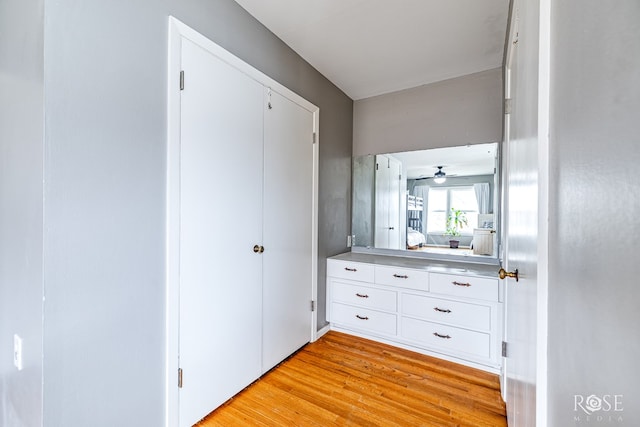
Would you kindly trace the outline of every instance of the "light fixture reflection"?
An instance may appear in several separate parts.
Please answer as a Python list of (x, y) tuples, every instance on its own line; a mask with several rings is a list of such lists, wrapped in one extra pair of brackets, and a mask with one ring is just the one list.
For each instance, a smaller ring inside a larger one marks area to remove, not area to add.
[(437, 184), (441, 184), (445, 182), (446, 180), (446, 176), (445, 172), (442, 171), (443, 166), (438, 166), (438, 170), (434, 175), (434, 182)]

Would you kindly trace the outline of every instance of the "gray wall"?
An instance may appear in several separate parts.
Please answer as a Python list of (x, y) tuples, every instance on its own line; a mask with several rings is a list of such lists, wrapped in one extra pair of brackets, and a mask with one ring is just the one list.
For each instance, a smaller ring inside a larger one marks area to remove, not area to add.
[[(633, 0), (606, 2), (595, 0), (568, 0), (551, 3), (551, 64), (550, 179), (549, 342), (548, 372), (549, 426), (586, 425), (585, 414), (574, 412), (573, 395), (623, 394), (623, 411), (615, 413), (595, 412), (591, 425), (596, 415), (615, 415), (614, 425), (640, 426), (640, 396), (638, 389), (640, 348), (638, 303), (640, 299), (638, 280), (638, 245), (640, 241), (640, 136), (638, 124), (640, 102), (640, 2)], [(581, 422), (574, 422), (574, 415), (582, 415)], [(623, 423), (617, 423), (617, 416), (623, 416)]]
[(375, 155), (353, 157), (353, 174), (352, 183), (353, 187), (352, 234), (354, 237), (353, 246), (373, 247), (374, 243), (374, 228), (375, 174)]
[[(42, 240), (43, 218), (43, 196), (42, 179), (44, 112), (43, 65), (43, 1), (0, 0), (0, 425), (4, 427), (25, 426), (38, 426), (42, 424), (42, 336), (43, 247)], [(17, 371), (13, 365), (13, 336), (15, 332), (23, 338), (23, 371)]]
[(407, 151), (480, 143), (502, 141), (502, 72), (500, 68), (486, 71), (401, 91), (356, 101), (354, 105), (354, 131), (353, 152), (354, 156)]
[[(53, 427), (134, 425), (161, 426), (164, 420), (165, 268), (164, 257), (166, 113), (167, 20), (170, 13), (320, 107), (319, 326), (325, 324), (325, 257), (345, 251), (349, 229), (353, 102), (231, 0), (138, 0), (131, 2), (78, 2), (67, 0), (39, 2), (0, 1), (1, 126), (0, 217), (0, 330), (3, 349), (0, 353), (0, 423), (4, 426), (39, 426)], [(11, 366), (10, 340), (15, 331), (25, 338), (26, 369), (18, 374)]]
[(164, 233), (166, 69), (166, 2), (143, 0), (131, 2), (84, 2), (47, 0), (45, 10), (45, 272), (44, 359), (44, 421), (46, 427), (94, 425), (162, 425), (164, 404)]

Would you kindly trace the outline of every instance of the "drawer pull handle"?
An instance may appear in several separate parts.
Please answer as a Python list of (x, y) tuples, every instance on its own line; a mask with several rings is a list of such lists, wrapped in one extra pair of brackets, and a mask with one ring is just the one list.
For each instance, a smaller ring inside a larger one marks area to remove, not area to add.
[(365, 294), (356, 293), (356, 296), (360, 298), (369, 298), (369, 296)]
[(441, 309), (437, 307), (434, 307), (434, 310), (438, 312), (445, 313), (451, 313), (451, 310), (447, 309)]
[(408, 279), (408, 276), (407, 275), (403, 275), (393, 274), (393, 277), (403, 279)]
[(443, 335), (439, 334), (436, 332), (435, 332), (432, 334), (439, 338), (446, 339), (451, 339), (451, 336), (447, 335)]
[(472, 285), (469, 283), (463, 283), (455, 281), (453, 281), (452, 284), (456, 286), (469, 287)]
[(361, 316), (356, 314), (356, 318), (357, 318), (361, 320), (369, 320), (369, 318), (365, 316), (366, 317)]
[(358, 270), (354, 268), (345, 267), (344, 269), (347, 271), (351, 272), (355, 272)]

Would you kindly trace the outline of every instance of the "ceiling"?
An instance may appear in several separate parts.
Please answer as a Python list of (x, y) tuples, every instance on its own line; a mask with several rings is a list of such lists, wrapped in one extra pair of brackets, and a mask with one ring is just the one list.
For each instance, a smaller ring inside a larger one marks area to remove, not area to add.
[(490, 69), (501, 67), (506, 33), (509, 0), (262, 0), (235, 0), (245, 9), (354, 100), (365, 98)]
[(432, 177), (437, 170), (437, 166), (443, 166), (443, 171), (449, 176), (460, 176), (493, 175), (497, 157), (497, 143), (489, 143), (485, 144), (476, 144), (464, 146), (442, 148), (390, 154), (401, 162), (407, 179)]

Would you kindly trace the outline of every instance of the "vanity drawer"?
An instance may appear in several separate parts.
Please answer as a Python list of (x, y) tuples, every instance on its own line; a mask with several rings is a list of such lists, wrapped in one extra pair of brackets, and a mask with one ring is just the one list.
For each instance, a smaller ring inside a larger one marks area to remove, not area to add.
[(344, 325), (356, 329), (389, 335), (396, 335), (396, 316), (393, 314), (385, 313), (360, 307), (346, 305), (334, 302), (331, 306), (331, 318), (333, 323)]
[(401, 328), (403, 338), (409, 340), (419, 343), (421, 345), (447, 352), (463, 353), (486, 359), (491, 358), (491, 337), (489, 333), (476, 332), (445, 325), (409, 318), (403, 316)]
[(452, 275), (437, 273), (431, 273), (429, 278), (430, 282), (430, 292), (460, 297), (485, 300), (490, 301), (499, 301), (499, 292), (498, 279), (486, 278), (470, 276)]
[(429, 290), (429, 273), (425, 271), (393, 267), (375, 265), (375, 283), (381, 285), (386, 285), (427, 291)]
[(374, 282), (374, 265), (369, 264), (354, 262), (334, 260), (329, 259), (327, 262), (327, 276), (372, 283)]
[(331, 282), (332, 288), (331, 293), (333, 301), (335, 301), (358, 306), (395, 312), (397, 309), (397, 292), (384, 290), (362, 286), (347, 284), (334, 279)]
[(487, 306), (467, 303), (417, 295), (407, 294), (402, 295), (402, 315), (415, 317), (426, 320), (445, 323), (457, 326), (478, 330), (487, 331), (491, 331), (491, 307)]

